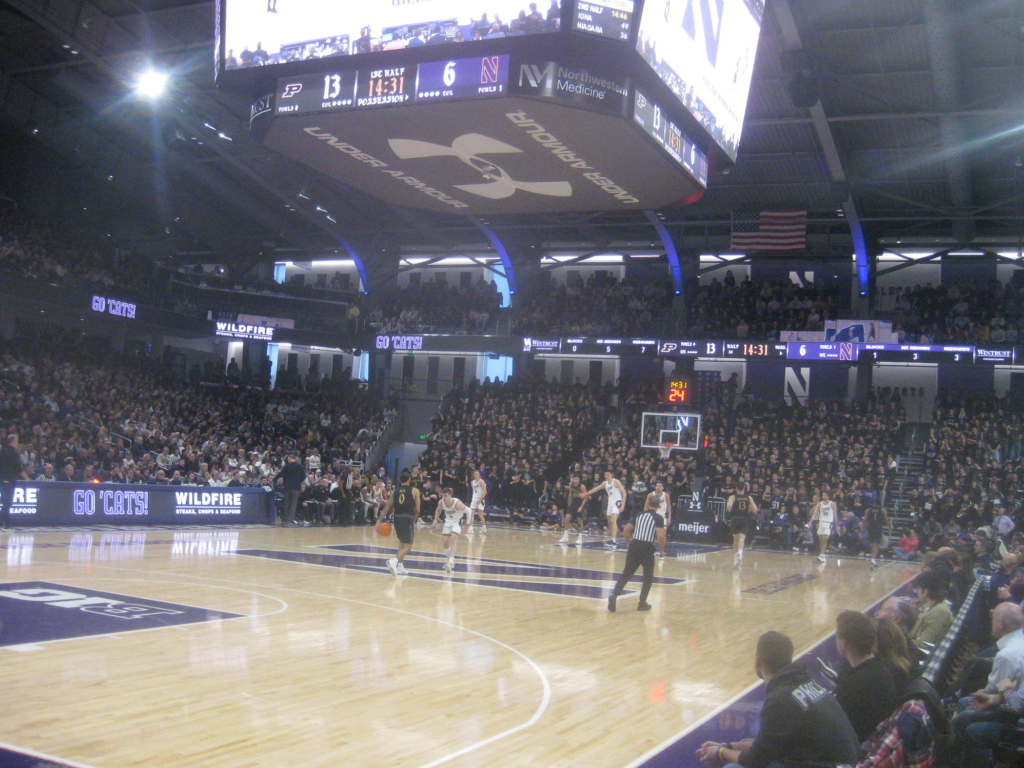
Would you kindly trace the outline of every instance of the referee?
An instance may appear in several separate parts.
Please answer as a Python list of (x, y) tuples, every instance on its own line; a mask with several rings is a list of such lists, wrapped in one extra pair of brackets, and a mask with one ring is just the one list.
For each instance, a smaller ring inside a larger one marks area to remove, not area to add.
[(646, 510), (637, 515), (636, 519), (628, 523), (623, 530), (628, 546), (624, 569), (608, 599), (608, 610), (615, 613), (617, 597), (623, 592), (628, 581), (636, 572), (639, 567), (643, 567), (643, 582), (639, 598), (638, 611), (649, 611), (651, 606), (646, 600), (654, 579), (655, 554), (656, 548), (655, 542), (656, 530), (665, 527), (664, 517), (651, 510)]

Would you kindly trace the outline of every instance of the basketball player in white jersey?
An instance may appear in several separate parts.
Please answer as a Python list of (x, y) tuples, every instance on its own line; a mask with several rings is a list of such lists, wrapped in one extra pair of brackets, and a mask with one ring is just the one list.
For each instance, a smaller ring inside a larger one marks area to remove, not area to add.
[(442, 570), (453, 573), (455, 565), (455, 552), (457, 545), (457, 538), (462, 531), (462, 524), (471, 518), (471, 511), (462, 501), (454, 497), (454, 491), (450, 488), (444, 488), (434, 516), (433, 526), (437, 527), (442, 511), (444, 515), (444, 521), (442, 529), (442, 542), (445, 554), (448, 559)]
[(606, 516), (610, 540), (605, 546), (614, 551), (617, 547), (618, 529), (618, 517), (625, 505), (627, 493), (621, 482), (613, 476), (612, 470), (605, 470), (604, 474), (605, 478), (604, 482), (597, 484), (594, 488), (578, 497), (585, 498), (600, 491), (604, 491), (607, 497), (606, 506)]
[(823, 489), (821, 493), (821, 501), (816, 504), (812, 510), (808, 528), (812, 529), (816, 520), (820, 552), (818, 559), (821, 563), (826, 563), (826, 553), (828, 542), (838, 511), (837, 504), (831, 500), (829, 491)]
[(656, 482), (655, 491), (648, 494), (645, 501), (644, 510), (653, 512), (661, 521), (661, 525), (656, 528), (656, 539), (658, 546), (660, 559), (665, 559), (665, 547), (667, 536), (667, 528), (671, 523), (671, 507), (668, 494), (665, 490), (663, 482)]
[(472, 474), (472, 479), (470, 484), (472, 495), (469, 507), (469, 515), (467, 521), (466, 534), (472, 534), (473, 513), (476, 512), (481, 523), (480, 532), (483, 536), (487, 534), (485, 515), (484, 517), (485, 500), (487, 493), (487, 488), (486, 483), (482, 478), (479, 470), (474, 470)]

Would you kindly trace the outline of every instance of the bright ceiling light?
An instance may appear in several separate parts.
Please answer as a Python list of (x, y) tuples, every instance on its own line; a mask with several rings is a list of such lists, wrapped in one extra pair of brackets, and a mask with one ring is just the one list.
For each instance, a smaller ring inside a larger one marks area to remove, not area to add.
[(148, 98), (157, 98), (162, 94), (165, 88), (167, 80), (167, 75), (150, 70), (145, 72), (140, 76), (136, 86), (136, 91), (137, 95)]

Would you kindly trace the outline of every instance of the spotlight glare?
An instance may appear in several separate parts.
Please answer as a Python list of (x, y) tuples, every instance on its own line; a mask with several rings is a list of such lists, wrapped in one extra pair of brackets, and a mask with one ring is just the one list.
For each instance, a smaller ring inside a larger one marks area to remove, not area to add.
[(136, 94), (142, 97), (149, 98), (157, 98), (162, 94), (165, 88), (168, 75), (150, 70), (145, 72), (140, 76), (136, 85)]

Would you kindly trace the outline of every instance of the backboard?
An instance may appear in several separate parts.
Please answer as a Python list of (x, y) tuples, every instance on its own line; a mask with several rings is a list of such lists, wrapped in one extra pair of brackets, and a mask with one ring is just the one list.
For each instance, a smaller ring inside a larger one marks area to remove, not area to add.
[(672, 443), (676, 449), (695, 451), (699, 448), (700, 434), (700, 415), (691, 413), (670, 413), (644, 412), (642, 416), (641, 429), (641, 447), (648, 449), (660, 449), (664, 443)]

